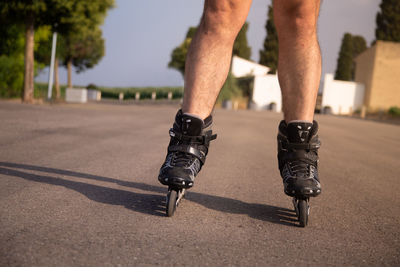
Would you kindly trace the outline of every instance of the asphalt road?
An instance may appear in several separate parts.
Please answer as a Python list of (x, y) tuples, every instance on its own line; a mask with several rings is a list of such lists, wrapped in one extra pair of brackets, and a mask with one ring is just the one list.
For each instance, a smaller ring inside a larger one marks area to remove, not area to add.
[(267, 112), (216, 110), (214, 120), (218, 139), (211, 144), (209, 157), (195, 185), (172, 218), (165, 217), (165, 201), (166, 189), (157, 182), (158, 170), (165, 156), (168, 134), (177, 106), (169, 105), (114, 105), (98, 104), (76, 105), (23, 105), (18, 103), (0, 102), (0, 266), (70, 266), (203, 265), (283, 266), (321, 265), (400, 266), (400, 127), (381, 123), (329, 116), (318, 116), (322, 146), (320, 153), (320, 173), (323, 189), (322, 195), (311, 200), (311, 214), (309, 227), (298, 228), (290, 198), (284, 195), (276, 159), (276, 129), (282, 114)]

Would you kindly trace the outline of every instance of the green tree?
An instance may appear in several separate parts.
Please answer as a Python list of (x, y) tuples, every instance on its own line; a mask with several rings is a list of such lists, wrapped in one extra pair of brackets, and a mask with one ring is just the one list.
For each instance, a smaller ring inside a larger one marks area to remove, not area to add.
[(3, 13), (5, 10), (0, 10), (0, 60), (0, 97), (20, 97), (23, 84), (24, 62), (24, 43), (23, 28), (19, 25), (7, 23), (8, 19), (7, 14)]
[(92, 29), (82, 29), (78, 32), (72, 33), (66, 37), (64, 43), (65, 47), (65, 51), (63, 61), (64, 65), (67, 67), (68, 75), (68, 87), (72, 87), (72, 81), (71, 77), (72, 69), (72, 64), (76, 69), (77, 73), (84, 71), (87, 69), (92, 68), (99, 62), (104, 55), (105, 47), (101, 29), (99, 28)]
[(171, 55), (171, 59), (168, 65), (169, 68), (173, 68), (177, 70), (183, 75), (184, 75), (185, 67), (186, 56), (191, 42), (194, 36), (197, 29), (197, 27), (190, 27), (186, 34), (184, 41), (177, 47), (173, 50)]
[(358, 35), (352, 36), (353, 52), (353, 58), (357, 56), (363, 52), (367, 49), (367, 45), (366, 41), (363, 36)]
[(221, 101), (229, 100), (235, 97), (240, 96), (242, 95), (241, 90), (239, 86), (238, 85), (237, 79), (235, 78), (231, 72), (229, 72), (226, 80), (218, 96), (217, 101), (218, 102), (223, 102)]
[(375, 32), (375, 36), (376, 40), (380, 40), (396, 42), (400, 42), (400, 0), (382, 0), (380, 6), (380, 10), (376, 17), (376, 24), (377, 26)]
[(15, 0), (13, 1), (1, 1), (0, 4), (1, 15), (7, 17), (7, 25), (16, 24), (25, 26), (25, 35), (24, 70), (24, 89), (23, 98), (24, 102), (33, 102), (34, 80), (34, 34), (35, 28), (43, 24), (43, 17), (39, 15), (46, 11), (46, 0)]
[[(5, 12), (4, 5), (0, 9), (0, 39), (2, 40), (0, 43), (0, 97), (21, 97), (22, 95), (24, 84), (24, 58), (25, 44), (24, 25), (15, 23), (11, 23), (10, 12)], [(34, 51), (36, 52), (38, 48), (37, 44), (46, 39), (50, 33), (49, 27), (41, 26), (36, 31), (37, 33), (34, 37)], [(34, 64), (34, 75), (36, 75), (40, 69), (45, 66), (42, 64)]]
[(0, 55), (0, 97), (12, 98), (13, 97), (21, 97), (21, 90), (23, 85), (24, 63), (23, 53), (16, 55), (10, 56), (4, 55)]
[(89, 25), (99, 25), (104, 19), (107, 9), (113, 5), (114, 0), (100, 0), (86, 1), (72, 0), (68, 1), (62, 0), (16, 0), (12, 1), (0, 1), (0, 14), (2, 18), (7, 18), (7, 25), (24, 25), (25, 30), (25, 47), (24, 60), (25, 64), (24, 79), (24, 89), (23, 100), (30, 103), (33, 99), (34, 81), (34, 75), (35, 71), (34, 64), (35, 34), (35, 29), (43, 25), (51, 25), (54, 31), (57, 26), (59, 32), (66, 35), (72, 32), (77, 32), (77, 29)]
[(353, 52), (352, 38), (351, 34), (345, 32), (342, 42), (337, 62), (337, 66), (335, 74), (335, 79), (337, 80), (350, 81), (352, 77)]
[(68, 87), (72, 87), (72, 64), (78, 73), (95, 66), (101, 59), (104, 55), (105, 46), (100, 27), (103, 23), (108, 10), (114, 6), (114, 0), (94, 0), (90, 1), (78, 1), (75, 8), (76, 18), (72, 20), (72, 26), (66, 25), (66, 29), (62, 31), (63, 37), (64, 54), (62, 60), (68, 71)]
[(354, 80), (355, 78), (355, 71), (356, 65), (354, 60), (355, 58), (356, 57), (367, 49), (367, 45), (366, 41), (363, 36), (357, 35), (356, 36), (352, 36), (353, 55), (352, 74), (352, 79), (350, 80)]
[(251, 48), (248, 44), (247, 37), (247, 32), (249, 25), (246, 21), (243, 26), (239, 32), (235, 40), (232, 54), (245, 59), (250, 59), (251, 53)]
[(270, 68), (270, 73), (275, 74), (278, 67), (278, 53), (279, 49), (277, 32), (274, 24), (273, 13), (273, 7), (269, 5), (268, 10), (268, 16), (265, 28), (266, 28), (267, 34), (266, 38), (263, 45), (263, 50), (260, 50), (260, 58), (259, 63), (266, 66)]
[(350, 81), (354, 80), (355, 72), (355, 67), (354, 58), (361, 53), (367, 48), (365, 39), (361, 35), (354, 36), (349, 33), (345, 33), (343, 37), (341, 47), (339, 53), (335, 75), (335, 79), (337, 80)]

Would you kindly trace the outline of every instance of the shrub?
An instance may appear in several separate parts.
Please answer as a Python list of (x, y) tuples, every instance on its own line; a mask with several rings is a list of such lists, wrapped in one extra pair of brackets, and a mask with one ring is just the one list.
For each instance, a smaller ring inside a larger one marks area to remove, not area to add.
[(21, 97), (22, 93), (23, 86), (24, 72), (24, 61), (23, 56), (11, 57), (12, 56), (1, 55), (0, 58), (0, 97), (10, 98), (17, 97)]
[[(47, 99), (48, 91), (48, 85), (47, 83), (39, 82), (35, 82), (34, 87), (34, 97), (37, 98)], [(60, 85), (60, 88), (61, 98), (64, 98), (65, 96), (66, 85)], [(52, 97), (54, 100), (56, 95), (55, 90), (55, 85), (53, 85)]]
[(88, 85), (87, 85), (86, 89), (97, 90), (98, 88), (95, 84), (91, 83)]
[(156, 99), (168, 99), (168, 92), (172, 92), (172, 99), (178, 99), (182, 98), (183, 94), (183, 87), (167, 87), (155, 88), (149, 87), (127, 88), (111, 88), (101, 87), (97, 89), (102, 92), (102, 98), (109, 98), (118, 99), (119, 94), (120, 92), (124, 93), (124, 99), (126, 100), (135, 99), (136, 92), (140, 92), (140, 100), (147, 99), (151, 99), (152, 93), (156, 91)]
[(396, 106), (392, 106), (394, 107), (390, 107), (388, 111), (389, 114), (395, 116), (400, 116), (400, 108)]
[(227, 100), (231, 100), (236, 97), (240, 97), (242, 94), (241, 90), (239, 87), (236, 79), (230, 71), (225, 82), (220, 92), (217, 100), (218, 102), (222, 102)]
[(119, 98), (119, 94), (118, 92), (108, 91), (101, 90), (101, 94), (102, 98), (106, 98), (117, 99)]

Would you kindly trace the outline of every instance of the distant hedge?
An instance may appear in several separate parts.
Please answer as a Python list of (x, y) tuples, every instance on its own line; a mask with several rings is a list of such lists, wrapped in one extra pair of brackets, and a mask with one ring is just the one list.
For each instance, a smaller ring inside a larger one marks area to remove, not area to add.
[[(47, 99), (48, 91), (48, 84), (46, 83), (35, 82), (34, 87), (34, 97), (37, 98)], [(65, 98), (65, 93), (66, 85), (60, 85), (61, 97), (62, 99)], [(55, 88), (53, 85), (53, 89), (52, 96), (54, 99), (56, 94), (55, 92)]]
[(400, 108), (396, 106), (393, 106), (389, 108), (388, 113), (391, 115), (396, 116), (400, 116)]
[[(157, 88), (151, 87), (134, 87), (128, 88), (118, 87), (114, 88), (97, 86), (93, 84), (87, 85), (87, 89), (96, 89), (102, 92), (102, 98), (115, 99), (119, 99), (119, 93), (124, 93), (124, 100), (135, 99), (136, 92), (140, 92), (140, 99), (151, 99), (152, 92), (156, 92), (156, 99), (168, 99), (168, 92), (172, 92), (172, 99), (181, 99), (183, 96), (183, 87), (161, 87)], [(35, 83), (34, 97), (46, 99), (48, 86), (46, 83)], [(64, 98), (66, 86), (64, 85), (60, 85), (61, 93), (61, 97)], [(83, 88), (83, 86), (76, 86), (76, 88)], [(53, 88), (53, 98), (55, 93)]]
[(102, 94), (102, 98), (118, 99), (120, 93), (124, 93), (124, 100), (135, 99), (136, 92), (140, 92), (140, 99), (151, 99), (152, 92), (156, 92), (156, 99), (168, 99), (168, 93), (172, 91), (172, 99), (179, 99), (183, 97), (183, 87), (164, 87), (158, 88), (146, 87), (124, 88), (116, 88), (98, 87)]

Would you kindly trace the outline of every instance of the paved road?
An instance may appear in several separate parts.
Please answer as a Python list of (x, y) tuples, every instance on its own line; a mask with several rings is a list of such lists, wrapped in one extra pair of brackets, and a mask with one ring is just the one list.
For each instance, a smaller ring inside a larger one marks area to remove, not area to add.
[(320, 168), (323, 190), (322, 196), (311, 200), (311, 216), (308, 228), (297, 228), (290, 198), (284, 195), (277, 168), (276, 155), (276, 128), (281, 115), (267, 112), (217, 110), (215, 116), (215, 130), (220, 137), (212, 144), (207, 162), (194, 187), (173, 218), (164, 217), (165, 188), (159, 185), (157, 179), (158, 169), (163, 160), (168, 140), (168, 131), (177, 106), (121, 106), (105, 104), (36, 106), (0, 101), (0, 266), (92, 266), (173, 265), (280, 265), (376, 265), (400, 266), (400, 127), (380, 123), (328, 116), (318, 116), (322, 143)]

